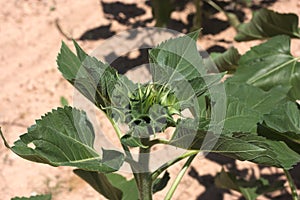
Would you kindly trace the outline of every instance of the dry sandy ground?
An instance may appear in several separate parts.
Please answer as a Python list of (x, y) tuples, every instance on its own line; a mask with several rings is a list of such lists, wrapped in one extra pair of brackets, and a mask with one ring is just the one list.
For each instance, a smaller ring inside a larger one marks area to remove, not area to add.
[[(98, 1), (94, 0), (67, 0), (63, 1), (53, 0), (0, 0), (0, 44), (1, 48), (0, 53), (1, 59), (0, 72), (0, 125), (10, 144), (17, 139), (20, 134), (26, 132), (26, 127), (33, 124), (35, 119), (54, 108), (60, 106), (60, 97), (65, 96), (72, 105), (73, 88), (63, 79), (56, 66), (56, 58), (62, 40), (65, 40), (70, 47), (72, 42), (66, 40), (55, 27), (55, 19), (59, 19), (62, 26), (66, 32), (76, 38), (80, 37), (86, 30), (103, 25), (112, 24), (112, 28), (117, 32), (127, 28), (105, 19)], [(95, 191), (72, 173), (70, 168), (62, 167), (55, 168), (45, 165), (33, 163), (21, 159), (0, 144), (0, 200), (6, 200), (16, 196), (27, 196), (38, 193), (53, 193), (53, 200), (83, 199), (87, 200), (102, 199)], [(205, 185), (212, 181), (209, 177), (215, 174), (222, 168), (211, 160), (199, 158), (192, 164), (198, 171), (190, 171), (194, 177), (200, 176), (204, 176), (208, 179), (196, 179), (188, 175), (183, 179), (179, 189), (175, 194), (174, 199), (197, 199), (205, 189)], [(292, 12), (300, 15), (300, 3), (296, 0), (280, 0), (271, 7), (281, 12)], [(211, 40), (212, 35), (207, 35), (199, 42), (202, 47), (207, 48), (214, 44), (217, 39), (227, 38), (230, 42), (234, 34), (233, 28), (229, 28), (215, 36), (215, 40)], [(103, 40), (79, 42), (88, 53), (101, 44)], [(222, 44), (226, 47), (236, 44), (241, 52), (245, 52), (249, 47), (258, 42)], [(294, 54), (300, 57), (300, 49), (299, 42), (294, 42), (292, 48)], [(172, 168), (172, 174), (178, 173), (181, 163)], [(162, 199), (164, 192), (156, 194), (155, 199)], [(227, 199), (238, 199), (237, 195), (230, 196), (226, 194)], [(104, 131), (109, 129), (108, 124), (102, 123)], [(252, 165), (243, 161), (239, 166)], [(254, 167), (255, 174), (259, 170)], [(146, 14), (150, 13), (149, 9)], [(204, 197), (201, 199), (209, 199)]]

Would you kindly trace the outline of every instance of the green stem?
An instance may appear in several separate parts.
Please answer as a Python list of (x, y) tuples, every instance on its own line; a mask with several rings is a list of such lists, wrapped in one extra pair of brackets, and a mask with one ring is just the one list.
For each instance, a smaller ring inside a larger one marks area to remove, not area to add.
[[(137, 167), (137, 163), (134, 160), (128, 147), (125, 145), (121, 143), (123, 149), (125, 152), (127, 158), (125, 158), (125, 162), (126, 161), (129, 163), (131, 170), (132, 171), (137, 185), (138, 185), (138, 182), (139, 178), (135, 172)], [(121, 142), (122, 133), (115, 121), (109, 117), (108, 118), (110, 121), (120, 141)]]
[(203, 5), (203, 1), (201, 0), (194, 0), (194, 4), (196, 8), (196, 12), (193, 19), (193, 26), (191, 31), (193, 31), (198, 30), (202, 28), (202, 19)]
[(176, 178), (168, 192), (165, 198), (165, 200), (170, 200), (172, 197), (176, 189), (184, 175), (187, 170), (195, 157), (196, 157), (197, 154), (190, 156), (187, 161), (182, 168)]
[(149, 143), (145, 145), (149, 146), (149, 148), (157, 144), (169, 144), (170, 141), (165, 139), (157, 138), (158, 139), (154, 139), (150, 141), (149, 142)]
[[(141, 148), (140, 146), (139, 157), (140, 171), (136, 172), (136, 182), (138, 187), (139, 193), (139, 199), (142, 200), (152, 200), (152, 184), (151, 173), (149, 169), (149, 161), (150, 157), (149, 155), (150, 151), (150, 147), (146, 148)], [(149, 138), (145, 138), (141, 139), (143, 143), (147, 143), (149, 140)]]
[(297, 192), (297, 189), (293, 180), (288, 170), (284, 169), (284, 172), (287, 178), (291, 191), (293, 200), (298, 200), (300, 199)]
[(190, 151), (189, 151), (178, 157), (164, 164), (155, 171), (152, 174), (152, 181), (153, 181), (165, 170), (176, 163), (188, 157), (195, 155), (199, 153), (200, 152), (196, 150), (192, 150)]

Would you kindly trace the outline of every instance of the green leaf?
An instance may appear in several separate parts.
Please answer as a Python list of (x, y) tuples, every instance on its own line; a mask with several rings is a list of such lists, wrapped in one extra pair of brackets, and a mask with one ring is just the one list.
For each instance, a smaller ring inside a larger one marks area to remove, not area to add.
[[(265, 151), (258, 154), (254, 154), (251, 156), (245, 156), (244, 158), (243, 154), (240, 158), (237, 159), (244, 160), (248, 160), (255, 163), (269, 166), (273, 166), (282, 168), (286, 169), (290, 169), (296, 164), (300, 161), (300, 155), (298, 154), (287, 146), (284, 142), (280, 141), (275, 141), (267, 139), (264, 137), (259, 136), (252, 134), (237, 134), (233, 137), (239, 139), (249, 144), (255, 145), (256, 146), (264, 150)], [(242, 143), (239, 145), (243, 145)], [(227, 156), (231, 156), (230, 154)], [(235, 154), (233, 157), (234, 158)], [(239, 156), (241, 155), (236, 155)]]
[(76, 77), (78, 72), (81, 66), (81, 62), (77, 57), (67, 46), (63, 41), (62, 43), (60, 51), (60, 52), (57, 58), (57, 63), (59, 67), (59, 69), (63, 75), (66, 80), (73, 81)]
[(284, 34), (296, 38), (300, 38), (300, 32), (298, 26), (298, 16), (295, 14), (284, 14), (278, 13), (264, 8), (260, 10), (253, 13), (253, 17), (250, 22), (245, 24), (241, 24), (238, 27), (238, 33), (235, 37), (235, 40), (240, 41), (247, 41), (257, 39), (262, 39), (272, 37), (278, 35)]
[(227, 71), (232, 72), (236, 70), (238, 66), (238, 62), (241, 56), (236, 48), (232, 47), (223, 53), (211, 53), (210, 56), (212, 57), (213, 61), (217, 67), (220, 72), (224, 72)]
[(284, 142), (268, 140), (266, 138), (249, 133), (245, 133), (233, 134), (229, 136), (222, 134), (218, 135), (208, 132), (208, 127), (207, 122), (203, 122), (197, 129), (197, 124), (191, 120), (182, 120), (182, 123), (178, 124), (171, 140), (170, 145), (186, 149), (195, 150), (199, 150), (205, 152), (215, 152), (239, 160), (247, 160), (256, 163), (270, 166), (274, 166), (289, 169), (298, 162), (300, 161), (300, 155), (289, 148)]
[(237, 179), (235, 175), (231, 173), (227, 172), (223, 169), (222, 170), (215, 178), (215, 185), (220, 188), (227, 189), (231, 189), (239, 192), (242, 193), (246, 200), (253, 200), (257, 199), (257, 197), (266, 193), (272, 192), (278, 190), (280, 190), (284, 188), (284, 181), (278, 181), (274, 183), (274, 181), (271, 185), (267, 179), (261, 178), (257, 180), (252, 180), (248, 181), (243, 179)]
[(281, 140), (287, 143), (289, 147), (300, 154), (300, 111), (295, 103), (289, 102), (287, 103), (275, 108), (270, 114), (266, 114), (263, 119), (264, 123), (260, 124), (258, 131), (259, 134), (270, 139), (277, 140)]
[(39, 120), (36, 120), (36, 124), (32, 126), (28, 129), (28, 132), (20, 136), (20, 139), (16, 141), (11, 149), (16, 154), (25, 159), (36, 162), (45, 163), (54, 166), (71, 166), (90, 171), (97, 171), (105, 173), (115, 171), (119, 169), (123, 163), (124, 157), (122, 153), (111, 150), (103, 150), (102, 159), (97, 151), (93, 148), (95, 136), (93, 128), (85, 113), (76, 109), (69, 107), (55, 109), (50, 113), (48, 113)]
[(129, 134), (125, 134), (121, 139), (122, 144), (123, 144), (130, 147), (136, 147), (147, 148), (148, 146), (143, 145), (140, 139), (141, 138), (135, 137), (133, 137), (133, 136)]
[(74, 173), (83, 179), (89, 184), (98, 192), (107, 198), (113, 200), (127, 200), (138, 199), (138, 192), (136, 184), (133, 178), (127, 182), (126, 178), (118, 174), (112, 173), (106, 174), (88, 171), (86, 171), (79, 169), (75, 169)]
[[(107, 177), (107, 175), (102, 173), (87, 171), (79, 169), (75, 169), (73, 172), (84, 180), (98, 192), (108, 199), (114, 200), (118, 200), (122, 199), (123, 193), (121, 190), (113, 186), (112, 184)], [(116, 175), (118, 176), (122, 179), (120, 175)]]
[(167, 83), (171, 81), (177, 81), (183, 79), (189, 81), (207, 73), (204, 67), (203, 61), (198, 51), (197, 50), (196, 41), (195, 41), (198, 36), (199, 32), (194, 32), (187, 35), (180, 37), (172, 39), (167, 40), (149, 51), (150, 66), (153, 82), (160, 82)]
[(266, 42), (260, 45), (254, 47), (244, 55), (240, 58), (239, 66), (231, 81), (238, 82), (245, 82), (247, 83), (263, 89), (264, 90), (268, 90), (279, 85), (285, 88), (285, 93), (289, 93), (289, 97), (293, 99), (300, 99), (299, 81), (300, 79), (300, 63), (297, 62), (300, 58), (295, 58), (291, 55), (290, 50), (290, 38), (287, 36), (277, 36), (272, 38)]
[(93, 187), (94, 189), (108, 199), (113, 200), (127, 200), (138, 199), (138, 192), (136, 184), (133, 178), (127, 182), (126, 178), (118, 174), (113, 173), (105, 174), (97, 172), (85, 171), (80, 169), (76, 169), (75, 168), (74, 173), (80, 177)]
[(28, 197), (15, 197), (10, 200), (51, 200), (52, 198), (51, 194), (45, 194), (43, 195), (39, 195), (33, 196), (26, 198)]
[(194, 150), (198, 150), (206, 152), (214, 152), (224, 154), (230, 157), (242, 160), (253, 159), (258, 155), (264, 152), (265, 149), (242, 140), (238, 138), (220, 135), (216, 135), (208, 131), (209, 127), (209, 121), (201, 121), (199, 125), (194, 121), (190, 119), (186, 119), (181, 121), (177, 126), (172, 138), (170, 141), (170, 145), (186, 149)]
[[(253, 86), (242, 83), (231, 83), (231, 81), (225, 81), (225, 87), (227, 100), (226, 115), (223, 121), (218, 122), (215, 126), (223, 126), (223, 134), (229, 134), (236, 132), (249, 132), (256, 133), (257, 123), (261, 122), (263, 115), (268, 113), (272, 111), (275, 105), (280, 105), (287, 100), (283, 94), (283, 88), (278, 87), (266, 92), (260, 89)], [(220, 101), (224, 101), (221, 98)]]
[(184, 36), (167, 40), (156, 47), (150, 50), (149, 54), (150, 64), (150, 69), (154, 83), (166, 87), (173, 92), (178, 101), (179, 106), (181, 110), (190, 109), (191, 113), (197, 115), (197, 111), (194, 110), (197, 104), (197, 97), (201, 96), (211, 88), (213, 88), (222, 78), (224, 74), (208, 74), (209, 69), (209, 65), (205, 64), (197, 49), (196, 40), (198, 36), (198, 31)]
[(123, 192), (122, 200), (127, 200), (138, 199), (138, 190), (134, 179), (130, 179), (128, 182), (123, 176), (116, 174), (111, 173), (106, 175), (108, 179), (113, 185), (114, 186)]
[(63, 41), (60, 52), (57, 58), (57, 62), (59, 69), (67, 80), (86, 97), (97, 106), (105, 111), (103, 112), (108, 112), (108, 109), (102, 109), (111, 106), (111, 97), (115, 87), (119, 80), (119, 77), (115, 69), (114, 69), (107, 64), (105, 64), (95, 58), (88, 55), (80, 48), (78, 44), (74, 40), (74, 44), (77, 52), (77, 56), (68, 48)]
[(162, 178), (157, 178), (153, 183), (153, 188), (152, 190), (153, 194), (164, 189), (165, 188), (167, 184), (170, 179), (170, 176), (168, 172), (166, 171), (163, 176)]

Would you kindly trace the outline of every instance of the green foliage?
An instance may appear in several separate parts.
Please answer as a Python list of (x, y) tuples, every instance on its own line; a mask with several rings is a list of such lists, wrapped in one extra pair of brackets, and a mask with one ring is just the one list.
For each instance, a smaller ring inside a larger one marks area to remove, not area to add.
[(28, 132), (20, 136), (20, 139), (15, 142), (11, 149), (16, 154), (23, 158), (31, 161), (49, 164), (53, 166), (68, 166), (77, 167), (81, 169), (106, 173), (118, 170), (124, 161), (124, 157), (122, 153), (111, 150), (103, 150), (102, 159), (97, 151), (93, 148), (95, 136), (93, 128), (91, 124), (88, 120), (84, 112), (70, 107), (66, 107), (62, 108), (59, 108), (43, 116), (42, 119), (36, 121), (36, 124), (28, 128)]
[(226, 116), (224, 120), (223, 128), (226, 135), (237, 132), (250, 133), (255, 133), (256, 131), (257, 123), (261, 121), (264, 114), (269, 113), (275, 106), (285, 102), (286, 98), (283, 93), (281, 88), (275, 88), (267, 92), (260, 89), (244, 83), (234, 83), (230, 80), (225, 81), (225, 87), (227, 99), (227, 103)]
[(300, 111), (295, 103), (288, 102), (288, 103), (281, 105), (274, 109), (270, 113), (265, 115), (263, 119), (264, 122), (260, 125), (258, 129), (258, 133), (272, 140), (281, 140), (285, 142), (292, 149), (296, 152), (300, 154)]
[(210, 55), (213, 60), (214, 63), (220, 72), (225, 72), (225, 71), (229, 72), (233, 72), (237, 69), (238, 65), (238, 62), (241, 56), (236, 48), (232, 47), (223, 53), (211, 53)]
[(86, 171), (79, 169), (77, 169), (73, 172), (80, 177), (93, 187), (94, 189), (108, 199), (113, 200), (127, 200), (138, 199), (138, 192), (135, 183), (135, 182), (132, 178), (129, 182), (123, 176), (116, 174), (112, 173), (108, 174), (105, 174), (97, 172)]
[(253, 17), (249, 23), (240, 24), (237, 29), (238, 33), (235, 37), (235, 40), (240, 41), (247, 41), (255, 39), (263, 39), (272, 37), (277, 35), (284, 34), (296, 38), (300, 38), (300, 32), (298, 26), (298, 19), (297, 15), (293, 14), (283, 14), (275, 12), (271, 10), (265, 9), (264, 8), (253, 13)]
[[(218, 135), (210, 133), (209, 140), (204, 143), (204, 139), (207, 133), (207, 126), (200, 128), (196, 131), (194, 124), (190, 121), (184, 121), (178, 125), (170, 142), (171, 145), (182, 148), (193, 150), (197, 150), (201, 149), (201, 151), (206, 152), (213, 152), (217, 153), (236, 159), (243, 160), (247, 160), (256, 163), (264, 165), (279, 167), (283, 168), (288, 169), (292, 168), (300, 159), (300, 155), (295, 152), (291, 149), (283, 142), (279, 141), (275, 141), (269, 140), (264, 137), (259, 136), (253, 133), (236, 133), (229, 136), (225, 135)], [(244, 123), (247, 120), (243, 120)]]
[(265, 90), (269, 90), (274, 87), (280, 86), (283, 88), (284, 92), (288, 94), (288, 97), (294, 100), (296, 99), (300, 99), (300, 91), (298, 86), (300, 81), (300, 65), (298, 61), (299, 59), (292, 56), (290, 52), (290, 37), (282, 35), (272, 38), (264, 43), (254, 47), (240, 58), (239, 66), (234, 76), (231, 81), (242, 83), (247, 83), (263, 89)]
[(86, 97), (97, 106), (101, 108), (105, 112), (109, 112), (105, 108), (111, 105), (111, 98), (113, 90), (115, 85), (118, 80), (118, 76), (116, 71), (107, 64), (102, 63), (95, 58), (88, 55), (81, 49), (74, 40), (75, 49), (76, 47), (77, 56), (67, 47), (65, 43), (62, 43), (61, 49), (59, 54), (57, 58), (57, 62), (59, 69), (62, 73), (65, 79), (66, 79), (75, 86), (76, 89), (78, 90)]

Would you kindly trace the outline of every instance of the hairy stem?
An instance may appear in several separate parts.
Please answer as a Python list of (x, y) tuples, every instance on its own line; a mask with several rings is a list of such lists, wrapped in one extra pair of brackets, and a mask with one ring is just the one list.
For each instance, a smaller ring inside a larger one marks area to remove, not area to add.
[[(141, 170), (134, 173), (136, 174), (135, 179), (138, 187), (139, 193), (139, 199), (142, 200), (152, 200), (152, 184), (151, 173), (149, 169), (149, 161), (150, 157), (149, 155), (150, 151), (150, 147), (146, 148), (144, 148), (140, 147), (139, 156), (139, 162), (140, 166), (139, 170)], [(149, 140), (149, 138), (145, 138), (141, 139), (142, 143), (147, 143)]]
[(298, 200), (300, 199), (298, 195), (297, 189), (293, 180), (288, 170), (284, 169), (284, 172), (287, 178), (291, 191), (293, 200)]
[(189, 167), (193, 160), (196, 156), (197, 154), (190, 156), (187, 161), (182, 168), (176, 178), (168, 192), (165, 198), (165, 200), (170, 200), (172, 197), (176, 189), (185, 173)]
[[(135, 172), (137, 167), (137, 164), (134, 160), (128, 147), (125, 145), (121, 143), (123, 149), (125, 152), (126, 157), (125, 160), (126, 161), (130, 164), (131, 171), (132, 171), (137, 184), (138, 186), (137, 180), (138, 182), (139, 178), (136, 173), (133, 172)], [(110, 121), (120, 141), (121, 142), (122, 133), (115, 121), (109, 117), (108, 118)]]

